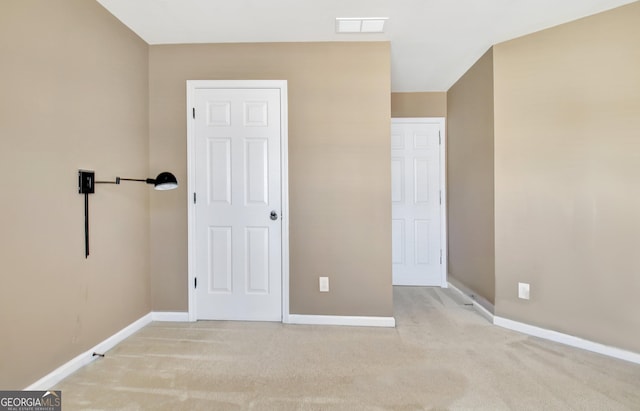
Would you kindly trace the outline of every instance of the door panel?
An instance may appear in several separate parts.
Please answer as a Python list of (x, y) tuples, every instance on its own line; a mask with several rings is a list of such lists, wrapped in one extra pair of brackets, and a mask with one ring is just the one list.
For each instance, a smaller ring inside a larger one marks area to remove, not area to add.
[(440, 141), (442, 130), (441, 121), (434, 122), (392, 122), (391, 142), (392, 152), (391, 166), (392, 174), (392, 233), (393, 285), (404, 285), (440, 286), (446, 283), (446, 274), (443, 269), (441, 258), (441, 232), (444, 228), (441, 223), (442, 204), (440, 199), (441, 189)]
[(206, 161), (208, 166), (207, 175), (209, 176), (208, 199), (209, 203), (220, 203), (231, 204), (231, 140), (228, 138), (222, 138), (218, 139), (207, 139), (207, 152), (208, 156)]
[(245, 164), (244, 176), (246, 176), (245, 191), (245, 197), (246, 205), (268, 205), (268, 193), (269, 189), (268, 172), (268, 139), (246, 139), (244, 148)]
[(270, 217), (271, 211), (281, 216), (281, 162), (280, 89), (196, 89), (195, 94), (195, 112), (206, 114), (195, 118), (195, 181), (196, 193), (206, 193), (195, 206), (195, 273), (198, 280), (196, 291), (196, 311), (198, 319), (282, 321), (282, 266), (281, 245), (282, 227), (280, 217), (273, 221)]
[(247, 227), (245, 230), (245, 243), (246, 251), (245, 255), (246, 261), (245, 265), (247, 279), (245, 292), (253, 294), (269, 294), (269, 229), (264, 227)]
[(232, 248), (231, 239), (232, 227), (209, 227), (208, 262), (207, 273), (209, 274), (208, 283), (210, 293), (232, 293)]

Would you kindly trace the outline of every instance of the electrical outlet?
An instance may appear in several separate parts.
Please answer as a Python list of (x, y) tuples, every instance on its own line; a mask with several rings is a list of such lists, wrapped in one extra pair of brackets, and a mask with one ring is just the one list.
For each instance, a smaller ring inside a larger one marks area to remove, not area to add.
[(530, 298), (530, 284), (526, 283), (520, 283), (519, 281), (518, 286), (518, 297), (521, 299), (529, 300)]
[(319, 277), (319, 291), (322, 292), (329, 292), (329, 278), (327, 277)]

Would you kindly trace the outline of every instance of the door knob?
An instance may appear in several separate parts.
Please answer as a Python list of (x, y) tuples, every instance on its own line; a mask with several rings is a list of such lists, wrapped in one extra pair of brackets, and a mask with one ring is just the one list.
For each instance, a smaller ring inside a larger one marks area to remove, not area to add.
[(272, 210), (270, 214), (270, 219), (275, 221), (276, 220), (278, 219), (278, 215), (276, 211), (274, 210)]

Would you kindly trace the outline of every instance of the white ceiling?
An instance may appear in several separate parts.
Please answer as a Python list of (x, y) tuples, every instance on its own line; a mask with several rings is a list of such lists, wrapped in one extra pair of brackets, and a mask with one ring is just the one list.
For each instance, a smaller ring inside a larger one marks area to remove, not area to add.
[[(392, 90), (396, 92), (415, 91), (446, 91), (491, 45), (629, 3), (636, 0), (96, 0), (149, 44), (260, 42), (370, 41), (391, 41)], [(388, 17), (384, 34), (336, 34), (335, 19), (339, 17)]]

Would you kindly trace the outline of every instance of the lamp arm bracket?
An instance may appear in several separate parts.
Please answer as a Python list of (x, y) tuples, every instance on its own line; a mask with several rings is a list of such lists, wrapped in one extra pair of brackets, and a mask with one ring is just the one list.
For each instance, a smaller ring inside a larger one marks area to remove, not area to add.
[(120, 178), (118, 177), (116, 177), (115, 181), (94, 181), (94, 184), (120, 184)]
[(133, 181), (149, 183), (147, 182), (151, 179), (140, 179), (126, 178), (116, 177), (116, 179), (118, 182), (121, 181)]

